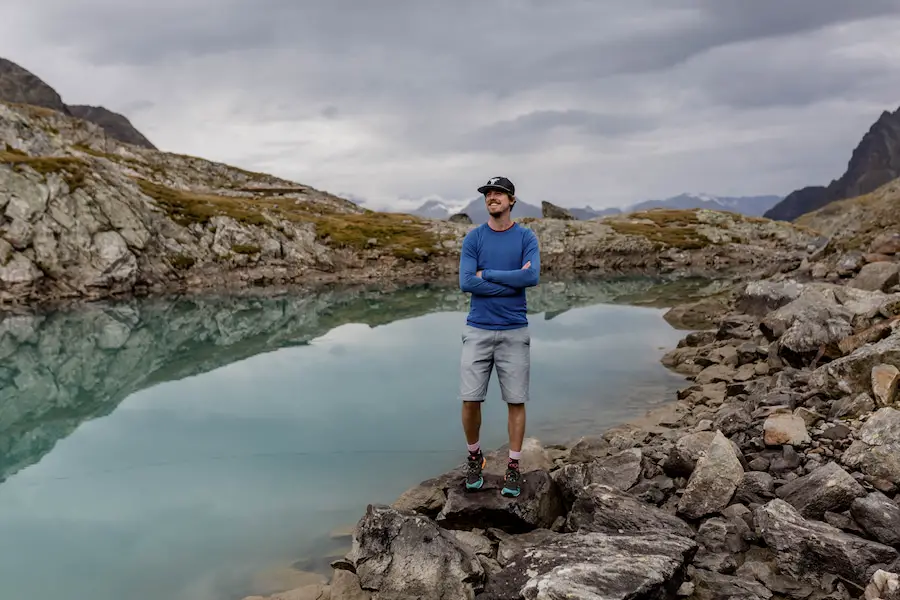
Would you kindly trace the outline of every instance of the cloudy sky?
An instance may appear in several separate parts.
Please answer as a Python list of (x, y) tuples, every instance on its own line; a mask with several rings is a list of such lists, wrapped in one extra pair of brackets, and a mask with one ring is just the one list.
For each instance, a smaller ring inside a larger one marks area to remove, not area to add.
[(612, 206), (689, 191), (725, 195), (785, 194), (803, 185), (827, 182), (841, 174), (855, 144), (882, 111), (900, 107), (900, 53), (896, 52), (900, 0), (635, 0), (615, 3), (596, 0), (318, 0), (33, 0), (5, 5), (0, 23), (0, 54), (26, 67), (56, 88), (69, 104), (99, 104), (124, 113), (160, 148), (263, 170), (337, 193), (366, 199), (374, 206), (406, 207), (430, 197), (466, 201), (477, 196), (475, 188), (490, 176), (504, 174), (516, 182), (521, 199), (535, 203), (547, 199), (564, 206)]

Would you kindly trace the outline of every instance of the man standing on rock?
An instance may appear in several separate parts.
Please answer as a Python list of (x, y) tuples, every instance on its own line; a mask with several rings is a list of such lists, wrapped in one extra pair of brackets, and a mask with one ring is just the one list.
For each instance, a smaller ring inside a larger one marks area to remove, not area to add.
[(489, 220), (470, 231), (464, 238), (460, 257), (459, 280), (462, 291), (471, 293), (470, 308), (462, 336), (459, 398), (462, 402), (462, 422), (468, 448), (466, 490), (478, 490), (484, 485), (482, 472), (486, 464), (480, 445), (481, 404), (485, 399), (492, 368), (496, 366), (502, 397), (508, 408), (509, 457), (502, 495), (516, 497), (520, 492), (519, 462), (525, 429), (525, 405), (529, 396), (530, 366), (530, 335), (526, 313), (526, 289), (539, 283), (540, 259), (538, 240), (534, 232), (512, 221), (510, 215), (515, 202), (515, 187), (509, 179), (495, 176), (477, 190), (484, 195)]

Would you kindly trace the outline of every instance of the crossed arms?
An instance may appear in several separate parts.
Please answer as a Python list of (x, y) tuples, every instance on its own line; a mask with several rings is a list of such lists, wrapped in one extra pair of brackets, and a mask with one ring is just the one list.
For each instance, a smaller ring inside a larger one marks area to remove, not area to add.
[(463, 242), (460, 259), (459, 278), (461, 291), (483, 296), (509, 296), (517, 294), (524, 288), (537, 285), (539, 281), (540, 265), (540, 255), (536, 236), (532, 234), (527, 239), (524, 251), (525, 264), (522, 268), (513, 270), (503, 270), (489, 269), (478, 272), (477, 255), (474, 240), (468, 237)]

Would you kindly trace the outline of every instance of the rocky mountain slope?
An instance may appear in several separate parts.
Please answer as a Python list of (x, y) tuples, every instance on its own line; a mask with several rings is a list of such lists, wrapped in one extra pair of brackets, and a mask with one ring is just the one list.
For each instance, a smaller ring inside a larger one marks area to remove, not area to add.
[(126, 117), (100, 106), (68, 105), (69, 110), (73, 116), (96, 123), (115, 139), (130, 144), (152, 149), (156, 148), (145, 136), (136, 129)]
[[(461, 240), (472, 225), (364, 210), (352, 202), (300, 184), (197, 158), (126, 145), (108, 137), (100, 127), (44, 108), (0, 104), (0, 301), (37, 301), (221, 287), (227, 284), (256, 285), (327, 281), (404, 280), (456, 278)], [(711, 211), (653, 211), (599, 221), (521, 220), (539, 236), (545, 273), (568, 273), (580, 271), (713, 273), (738, 267), (773, 268), (799, 261), (817, 241), (816, 236), (793, 225)]]
[(885, 111), (866, 133), (851, 155), (846, 171), (841, 177), (824, 186), (811, 186), (794, 191), (764, 214), (767, 218), (791, 221), (803, 214), (811, 212), (837, 201), (866, 194), (900, 176), (900, 107), (892, 113)]
[(66, 115), (77, 117), (100, 125), (108, 135), (120, 141), (148, 148), (155, 149), (154, 145), (132, 125), (126, 117), (102, 107), (75, 105), (66, 105), (58, 93), (49, 85), (33, 73), (13, 62), (0, 57), (0, 101), (37, 106), (51, 109)]
[(860, 254), (862, 258), (870, 262), (878, 262), (884, 259), (887, 252), (891, 251), (900, 244), (900, 239), (895, 232), (900, 230), (900, 178), (894, 180), (864, 195), (833, 202), (824, 207), (798, 217), (794, 223), (815, 230), (830, 238), (827, 250), (829, 255), (850, 251)]

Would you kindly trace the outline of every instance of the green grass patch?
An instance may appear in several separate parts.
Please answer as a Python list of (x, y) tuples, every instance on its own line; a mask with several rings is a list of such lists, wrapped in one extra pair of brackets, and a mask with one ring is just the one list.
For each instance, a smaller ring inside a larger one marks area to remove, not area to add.
[(72, 192), (83, 184), (86, 176), (88, 167), (86, 163), (80, 159), (75, 157), (39, 156), (29, 156), (19, 151), (11, 149), (7, 146), (6, 150), (0, 152), (0, 164), (10, 165), (14, 168), (28, 167), (45, 176), (52, 173), (60, 174), (66, 182)]
[(645, 211), (633, 213), (624, 218), (614, 218), (604, 221), (608, 225), (616, 232), (624, 235), (641, 236), (662, 247), (673, 247), (687, 250), (705, 248), (713, 243), (697, 231), (697, 226), (702, 225), (697, 216), (697, 209), (680, 210), (676, 209), (653, 209)]
[(318, 239), (334, 246), (361, 250), (369, 246), (369, 241), (374, 239), (377, 247), (390, 249), (394, 256), (408, 260), (423, 260), (427, 258), (414, 250), (418, 248), (431, 254), (439, 240), (434, 233), (426, 229), (418, 218), (406, 214), (371, 212), (360, 214), (344, 214), (318, 215), (314, 218)]
[(156, 201), (169, 217), (185, 227), (193, 223), (206, 224), (214, 216), (228, 216), (239, 222), (254, 225), (272, 225), (264, 214), (268, 213), (291, 222), (314, 224), (317, 237), (320, 242), (333, 247), (360, 250), (372, 247), (369, 240), (375, 240), (374, 247), (385, 249), (398, 258), (417, 261), (427, 260), (427, 256), (415, 251), (417, 247), (429, 254), (435, 254), (435, 246), (440, 240), (434, 233), (426, 229), (421, 219), (411, 215), (370, 211), (349, 214), (335, 212), (325, 204), (306, 202), (297, 203), (295, 199), (266, 196), (259, 198), (232, 197), (208, 193), (173, 189), (141, 178), (134, 178), (143, 193)]

